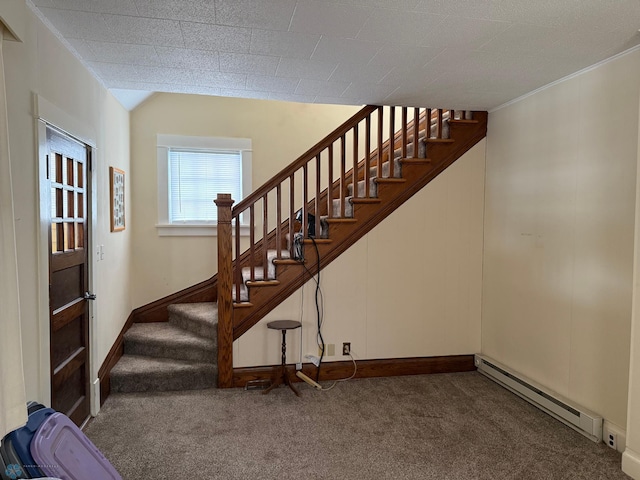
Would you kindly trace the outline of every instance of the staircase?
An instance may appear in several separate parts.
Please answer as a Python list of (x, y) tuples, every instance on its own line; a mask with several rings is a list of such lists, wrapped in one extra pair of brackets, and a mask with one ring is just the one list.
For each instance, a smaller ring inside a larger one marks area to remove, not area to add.
[[(111, 391), (199, 388), (215, 385), (216, 349), (219, 387), (233, 387), (232, 343), (306, 282), (317, 268), (326, 266), (486, 136), (487, 113), (417, 108), (367, 106), (246, 198), (235, 205), (229, 195), (218, 195), (218, 274), (208, 280), (140, 310), (137, 321), (159, 320), (168, 312), (168, 325), (161, 322), (135, 324), (125, 335), (123, 357), (111, 371)], [(303, 232), (305, 249), (305, 264), (295, 259), (292, 240), (297, 232)], [(236, 258), (233, 252), (242, 252), (240, 225), (249, 225), (248, 248)], [(186, 319), (200, 310), (201, 320)], [(312, 223), (296, 221), (297, 213), (301, 219), (310, 218)], [(312, 241), (308, 232), (319, 232)]]
[(216, 364), (217, 346), (217, 308), (215, 303), (198, 303), (194, 304), (176, 304), (168, 307), (169, 322), (139, 323), (133, 324), (124, 337), (124, 353), (111, 372), (111, 392), (128, 392), (199, 389), (216, 387), (217, 383), (217, 368)]

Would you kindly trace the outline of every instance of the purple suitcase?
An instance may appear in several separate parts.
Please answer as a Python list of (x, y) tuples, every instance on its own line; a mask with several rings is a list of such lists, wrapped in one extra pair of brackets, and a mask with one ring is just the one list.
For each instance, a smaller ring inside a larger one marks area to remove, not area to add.
[(47, 418), (39, 428), (31, 443), (31, 453), (45, 475), (59, 478), (63, 480), (122, 480), (121, 476), (97, 448), (68, 417), (60, 413), (55, 413)]

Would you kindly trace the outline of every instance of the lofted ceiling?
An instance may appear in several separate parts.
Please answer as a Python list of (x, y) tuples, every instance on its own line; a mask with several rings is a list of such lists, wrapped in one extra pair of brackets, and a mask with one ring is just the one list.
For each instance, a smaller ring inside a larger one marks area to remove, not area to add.
[(143, 98), (151, 92), (172, 92), (317, 103), (360, 104), (388, 104), (466, 109), (491, 109), (538, 88), (640, 44), (640, 0), (184, 0), (27, 0), (105, 86), (120, 98)]

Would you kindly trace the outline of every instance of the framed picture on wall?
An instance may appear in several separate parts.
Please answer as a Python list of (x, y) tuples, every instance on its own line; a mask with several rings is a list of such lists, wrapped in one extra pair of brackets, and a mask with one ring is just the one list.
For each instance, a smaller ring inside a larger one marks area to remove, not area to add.
[(110, 167), (110, 191), (111, 205), (110, 209), (111, 213), (111, 232), (123, 231), (125, 228), (125, 172), (115, 167)]

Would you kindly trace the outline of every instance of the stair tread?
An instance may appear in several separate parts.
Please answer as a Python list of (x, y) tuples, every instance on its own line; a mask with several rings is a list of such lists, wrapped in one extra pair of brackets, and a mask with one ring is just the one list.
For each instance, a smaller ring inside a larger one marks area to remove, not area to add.
[(381, 177), (383, 178), (377, 178), (374, 180), (378, 183), (406, 183), (407, 180), (403, 178), (387, 178)]
[(217, 329), (218, 313), (217, 304), (213, 302), (203, 302), (199, 303), (183, 303), (168, 305), (167, 310), (170, 323), (185, 330), (188, 330), (200, 336), (215, 339), (217, 339)]
[(201, 303), (182, 303), (169, 305), (167, 308), (170, 313), (174, 313), (182, 315), (193, 321), (206, 324), (213, 326), (217, 325), (218, 318), (217, 309), (217, 304), (213, 302), (203, 302)]
[(400, 160), (402, 163), (411, 164), (425, 164), (432, 163), (432, 160), (429, 158), (424, 158), (406, 157), (408, 158), (403, 158)]
[(449, 119), (450, 123), (462, 124), (466, 124), (470, 125), (479, 123), (479, 121), (471, 119)]
[(275, 286), (280, 285), (280, 281), (276, 280), (257, 280), (253, 281), (249, 280), (245, 282), (246, 285), (250, 287), (271, 286)]
[(316, 245), (317, 244), (327, 244), (332, 243), (332, 240), (328, 238), (319, 238), (315, 239), (305, 238), (303, 241), (304, 244), (313, 244), (315, 240)]
[(203, 337), (167, 322), (151, 322), (149, 323), (134, 323), (124, 336), (125, 342), (144, 342), (158, 345), (167, 344), (173, 346), (195, 348), (210, 350), (214, 351), (217, 343), (212, 339)]
[(164, 358), (124, 354), (110, 372), (110, 376), (127, 375), (138, 375), (153, 376), (191, 372), (216, 372), (217, 368), (215, 364), (206, 363)]
[(428, 143), (454, 143), (455, 141), (454, 139), (440, 138), (427, 138), (426, 141)]
[[(300, 265), (304, 263), (297, 260), (288, 258), (289, 259), (276, 259), (274, 260), (274, 264), (279, 265)], [(332, 219), (327, 219), (328, 221)]]
[(218, 369), (216, 364), (136, 355), (124, 354), (110, 372), (110, 383), (112, 392), (134, 392), (157, 391), (188, 390), (213, 388), (217, 386)]
[[(333, 218), (326, 218), (327, 223), (356, 223), (358, 219), (352, 218), (346, 218), (337, 217)], [(298, 263), (300, 262), (295, 262)]]

